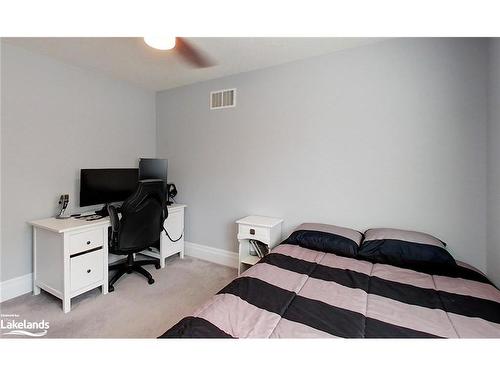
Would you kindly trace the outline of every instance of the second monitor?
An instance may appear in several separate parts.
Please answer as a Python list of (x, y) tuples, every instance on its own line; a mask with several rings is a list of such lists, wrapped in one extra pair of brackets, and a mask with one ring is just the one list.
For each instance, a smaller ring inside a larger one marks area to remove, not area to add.
[(164, 182), (164, 186), (165, 192), (167, 185), (167, 177), (168, 163), (167, 159), (147, 158), (141, 158), (139, 162), (139, 180), (152, 179), (162, 179)]

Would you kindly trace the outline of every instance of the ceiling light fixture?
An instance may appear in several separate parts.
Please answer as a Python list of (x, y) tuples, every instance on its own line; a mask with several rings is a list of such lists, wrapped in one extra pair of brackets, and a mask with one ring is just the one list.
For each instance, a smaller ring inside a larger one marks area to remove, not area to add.
[(156, 49), (161, 50), (168, 50), (174, 48), (176, 43), (176, 38), (174, 37), (144, 37), (144, 42), (149, 46)]

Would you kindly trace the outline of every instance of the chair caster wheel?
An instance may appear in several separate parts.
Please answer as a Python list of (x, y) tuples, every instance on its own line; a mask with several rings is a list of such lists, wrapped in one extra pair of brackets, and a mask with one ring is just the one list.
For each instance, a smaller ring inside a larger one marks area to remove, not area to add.
[(114, 287), (112, 286), (108, 286), (108, 292), (113, 292), (114, 291)]
[(158, 269), (162, 268), (161, 267), (159, 264), (155, 264), (155, 268)]
[(154, 284), (155, 280), (153, 279), (148, 279), (148, 283), (149, 285)]

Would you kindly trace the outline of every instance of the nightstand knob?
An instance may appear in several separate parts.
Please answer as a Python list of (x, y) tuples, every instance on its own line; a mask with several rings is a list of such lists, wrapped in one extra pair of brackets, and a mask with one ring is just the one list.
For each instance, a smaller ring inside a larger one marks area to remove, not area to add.
[(87, 241), (86, 244), (89, 245), (90, 245), (91, 241)]
[(250, 233), (251, 235), (255, 235), (255, 229), (250, 229)]
[(91, 269), (89, 269), (88, 268), (87, 273), (90, 273), (91, 271)]

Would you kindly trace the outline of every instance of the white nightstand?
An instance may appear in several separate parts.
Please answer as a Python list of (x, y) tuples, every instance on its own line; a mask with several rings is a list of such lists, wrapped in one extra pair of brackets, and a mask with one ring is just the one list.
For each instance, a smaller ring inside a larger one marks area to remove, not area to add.
[(237, 237), (239, 242), (239, 259), (238, 276), (247, 269), (257, 263), (260, 259), (258, 256), (250, 255), (250, 240), (257, 240), (262, 242), (268, 246), (270, 250), (281, 242), (281, 228), (283, 220), (284, 219), (260, 216), (248, 216), (236, 221), (238, 225), (238, 233)]

